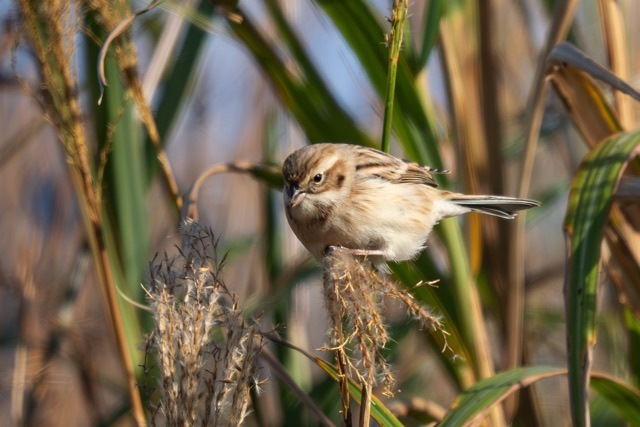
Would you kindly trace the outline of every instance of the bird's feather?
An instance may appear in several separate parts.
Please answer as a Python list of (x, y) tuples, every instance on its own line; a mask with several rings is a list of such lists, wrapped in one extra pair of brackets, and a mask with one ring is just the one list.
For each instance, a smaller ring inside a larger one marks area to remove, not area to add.
[(437, 184), (430, 173), (447, 173), (447, 171), (443, 171), (420, 165), (414, 162), (399, 159), (391, 155), (378, 150), (360, 146), (354, 147), (356, 152), (356, 174), (364, 179), (378, 178), (383, 179), (392, 183), (403, 184), (407, 183), (428, 185), (437, 188)]

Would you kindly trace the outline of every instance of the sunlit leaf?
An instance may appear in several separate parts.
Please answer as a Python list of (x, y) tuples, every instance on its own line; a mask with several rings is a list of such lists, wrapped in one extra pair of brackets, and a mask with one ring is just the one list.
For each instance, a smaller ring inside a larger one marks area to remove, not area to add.
[(631, 155), (637, 148), (640, 141), (640, 133), (632, 133), (610, 138), (601, 143), (585, 157), (572, 184), (568, 207), (564, 222), (567, 250), (567, 270), (565, 286), (566, 314), (567, 320), (569, 381), (573, 421), (577, 425), (581, 425), (587, 421), (587, 391), (592, 349), (595, 342), (597, 299), (597, 291), (600, 269), (600, 260), (603, 231), (608, 219), (610, 207), (616, 186)]

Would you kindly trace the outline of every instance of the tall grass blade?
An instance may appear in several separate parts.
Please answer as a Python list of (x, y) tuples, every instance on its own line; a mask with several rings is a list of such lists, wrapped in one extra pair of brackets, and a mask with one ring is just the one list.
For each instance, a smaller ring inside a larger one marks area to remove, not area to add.
[[(270, 44), (253, 23), (248, 16), (239, 8), (236, 12), (242, 16), (242, 22), (228, 21), (229, 26), (234, 34), (245, 46), (254, 58), (257, 64), (268, 77), (280, 99), (287, 107), (289, 111), (296, 119), (312, 142), (339, 141), (372, 146), (372, 140), (358, 128), (353, 120), (339, 105), (330, 92), (322, 87), (312, 87), (307, 78), (314, 80), (313, 75), (297, 75), (287, 66), (276, 52), (282, 47)], [(281, 30), (292, 36), (288, 29), (284, 27), (281, 21)], [(294, 49), (292, 54), (303, 54), (302, 50)], [(289, 37), (289, 44), (298, 44), (298, 42)], [(300, 62), (303, 64), (309, 60), (305, 59)]]
[(597, 301), (597, 291), (600, 269), (600, 260), (603, 231), (608, 219), (614, 192), (626, 165), (640, 143), (640, 132), (611, 138), (601, 143), (585, 157), (572, 185), (568, 207), (564, 222), (567, 250), (567, 270), (564, 289), (566, 310), (569, 382), (572, 418), (575, 425), (587, 425), (588, 421), (587, 391), (589, 374), (592, 360), (592, 351), (595, 340)]
[(426, 66), (428, 59), (437, 41), (440, 28), (440, 20), (444, 13), (444, 1), (440, 0), (431, 0), (425, 10), (424, 25), (421, 43), (417, 58), (417, 66), (419, 70)]
[[(158, 129), (159, 139), (165, 146), (171, 129), (179, 115), (185, 101), (189, 95), (195, 73), (199, 70), (197, 63), (202, 49), (210, 34), (189, 20), (190, 23), (181, 46), (175, 57), (177, 58), (168, 71), (162, 83), (164, 89), (159, 97), (154, 113)], [(145, 162), (148, 166), (146, 173), (146, 181), (148, 186), (156, 173), (159, 165), (157, 152), (148, 134), (144, 143), (145, 156)], [(201, 0), (196, 10), (200, 19), (210, 19), (213, 15), (213, 6), (209, 0)]]

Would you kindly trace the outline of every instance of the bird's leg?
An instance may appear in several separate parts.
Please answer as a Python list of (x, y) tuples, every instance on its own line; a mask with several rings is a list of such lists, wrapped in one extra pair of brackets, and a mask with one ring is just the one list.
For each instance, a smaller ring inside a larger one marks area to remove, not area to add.
[(347, 248), (340, 246), (335, 246), (332, 245), (328, 246), (326, 252), (328, 256), (335, 251), (337, 251), (351, 255), (356, 256), (381, 256), (385, 253), (381, 250), (363, 249), (357, 249)]

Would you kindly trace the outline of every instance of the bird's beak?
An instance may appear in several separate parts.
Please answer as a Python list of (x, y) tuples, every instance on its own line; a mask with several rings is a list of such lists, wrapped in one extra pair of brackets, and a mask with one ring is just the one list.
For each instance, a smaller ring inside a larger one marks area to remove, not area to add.
[(299, 204), (303, 200), (307, 193), (303, 191), (297, 185), (293, 184), (293, 185), (289, 186), (287, 190), (287, 194), (290, 206), (294, 207)]

